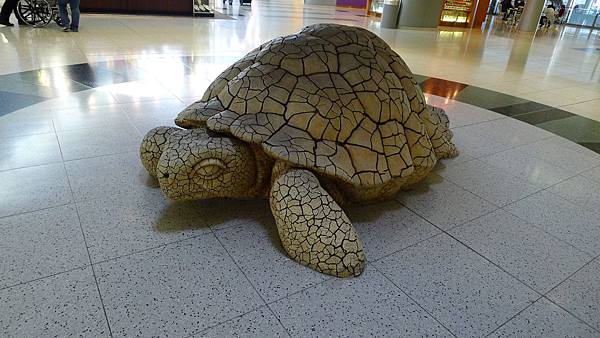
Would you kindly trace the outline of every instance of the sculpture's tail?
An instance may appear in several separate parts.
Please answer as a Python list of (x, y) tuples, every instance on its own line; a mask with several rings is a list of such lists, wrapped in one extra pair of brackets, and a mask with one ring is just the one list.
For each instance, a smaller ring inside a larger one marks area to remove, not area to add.
[(438, 158), (452, 158), (458, 156), (459, 152), (452, 140), (453, 134), (449, 126), (449, 120), (445, 111), (441, 108), (429, 105), (428, 106), (429, 113), (425, 120), (426, 126), (434, 148), (435, 153)]

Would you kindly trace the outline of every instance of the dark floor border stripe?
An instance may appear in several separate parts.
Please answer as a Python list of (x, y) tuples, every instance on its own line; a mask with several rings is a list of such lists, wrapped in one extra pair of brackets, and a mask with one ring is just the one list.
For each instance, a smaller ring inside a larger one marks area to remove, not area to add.
[[(514, 96), (454, 81), (415, 74), (415, 78), (425, 93), (436, 95), (496, 112), (540, 128), (570, 140), (600, 154), (600, 122), (553, 107)], [(60, 80), (62, 91), (66, 90), (72, 93), (108, 85), (154, 78), (151, 74), (147, 73), (137, 60), (120, 59), (122, 60), (105, 61), (44, 68), (16, 73), (0, 75), (0, 84), (10, 84), (15, 90), (0, 90), (0, 116), (48, 100), (58, 97), (58, 89), (51, 84)], [(199, 63), (231, 61), (231, 63), (238, 61), (239, 57), (227, 56), (167, 56), (157, 55), (157, 59), (165, 58), (165, 62), (179, 62), (184, 70), (183, 75), (189, 75)]]

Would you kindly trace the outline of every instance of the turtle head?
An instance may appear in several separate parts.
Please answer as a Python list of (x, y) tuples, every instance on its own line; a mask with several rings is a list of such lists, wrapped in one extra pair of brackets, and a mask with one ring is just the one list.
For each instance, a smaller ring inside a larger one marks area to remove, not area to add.
[(155, 175), (158, 179), (161, 189), (167, 197), (177, 200), (193, 200), (220, 197), (242, 198), (249, 197), (249, 193), (256, 183), (256, 165), (253, 152), (249, 145), (237, 139), (227, 135), (215, 133), (203, 128), (195, 129), (178, 129), (169, 134), (166, 144), (162, 147), (162, 152), (155, 168)]

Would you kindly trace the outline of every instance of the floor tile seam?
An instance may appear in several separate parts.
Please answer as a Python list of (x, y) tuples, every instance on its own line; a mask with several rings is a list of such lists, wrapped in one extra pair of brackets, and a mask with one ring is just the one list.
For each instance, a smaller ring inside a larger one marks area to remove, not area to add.
[[(483, 160), (484, 157), (490, 157), (499, 153), (511, 150), (516, 150), (523, 154), (526, 154), (515, 148), (508, 149), (491, 154), (478, 157), (473, 157), (473, 160), (462, 162), (465, 163), (475, 160), (479, 160), (492, 167), (493, 169), (498, 170), (512, 177), (526, 182), (537, 190), (528, 194), (512, 202), (510, 202), (499, 207), (503, 209), (508, 206), (518, 202), (540, 192), (548, 190), (553, 187), (571, 179), (581, 176), (586, 172), (590, 171), (596, 168), (600, 168), (600, 165), (581, 172), (579, 172), (559, 167), (561, 169), (570, 172), (571, 176), (562, 179), (555, 183), (548, 186), (540, 186), (530, 183), (516, 175)], [(450, 178), (444, 176), (437, 172), (435, 173), (463, 189), (497, 206), (495, 203), (487, 200), (483, 197), (461, 185)], [(585, 209), (589, 209), (566, 199), (561, 196), (550, 191), (547, 191), (572, 204)], [(553, 165), (555, 165), (539, 158), (535, 158), (537, 159)], [(595, 182), (597, 180), (590, 179)]]
[[(502, 146), (506, 147), (508, 147), (501, 150), (490, 152), (483, 155), (477, 156), (471, 154), (467, 152), (465, 152), (467, 156), (473, 157), (474, 160), (478, 160), (485, 163), (486, 164), (494, 167), (495, 169), (500, 170), (513, 176), (516, 177), (515, 175), (501, 168), (495, 166), (485, 161), (484, 158), (488, 157), (511, 150), (515, 150), (516, 146), (509, 146), (502, 144), (501, 143)], [(465, 163), (467, 162), (466, 160)]]
[[(128, 126), (118, 122), (124, 122), (122, 121), (103, 121), (94, 125), (84, 126), (76, 128), (60, 129), (55, 129), (57, 134), (63, 134), (77, 132), (90, 130), (107, 129), (123, 129)], [(130, 127), (135, 127), (131, 119), (124, 113), (121, 117), (126, 120)], [(114, 128), (116, 123), (118, 128)], [(54, 119), (52, 119), (52, 120), (54, 124)]]
[(125, 105), (129, 104), (142, 103), (151, 103), (156, 101), (167, 100), (179, 100), (179, 98), (173, 95), (172, 95), (168, 97), (162, 97), (157, 100), (158, 99), (152, 98), (132, 99), (128, 99), (122, 98), (124, 99), (120, 100), (117, 99), (116, 104)]
[[(25, 132), (27, 133), (20, 134), (16, 134), (12, 136), (8, 136), (5, 138), (21, 137), (36, 136), (40, 135), (49, 134), (46, 132)], [(3, 121), (0, 121), (0, 125), (2, 122)], [(17, 121), (20, 122), (22, 121)]]
[(499, 264), (493, 261), (485, 255), (479, 252), (449, 232), (445, 231), (445, 233), (453, 239), (458, 242), (469, 250), (482, 258), (486, 261), (505, 273), (512, 278), (520, 283), (531, 291), (538, 296), (543, 296), (543, 293), (537, 290), (524, 281), (519, 278), (512, 273), (508, 271)]
[[(58, 133), (62, 133), (71, 131), (75, 131), (83, 129), (95, 129), (99, 126), (102, 127), (106, 127), (111, 124), (122, 122), (115, 119), (120, 119), (124, 118), (128, 121), (130, 120), (127, 111), (122, 107), (130, 103), (115, 103), (102, 106), (95, 106), (92, 108), (100, 113), (102, 108), (116, 108), (119, 110), (113, 113), (102, 115), (102, 120), (97, 121), (97, 126), (83, 127), (76, 128), (60, 129), (55, 130)], [(73, 109), (58, 109), (49, 112), (53, 115), (50, 119), (54, 122), (57, 122), (54, 120), (59, 120), (61, 116), (56, 116), (56, 111), (63, 112), (63, 113), (78, 109), (79, 108)], [(88, 116), (83, 116), (83, 118), (88, 118)]]
[(542, 227), (535, 224), (533, 224), (514, 213), (509, 210), (502, 208), (502, 210), (509, 213), (513, 216), (517, 218), (526, 224), (536, 229), (545, 233), (545, 234), (550, 236), (564, 244), (565, 244), (574, 249), (580, 254), (585, 255), (590, 261), (594, 259), (595, 254), (587, 251), (576, 246), (570, 242), (555, 235), (551, 233)]
[[(106, 310), (96, 275), (95, 270), (92, 264), (92, 259), (90, 254), (89, 247), (84, 230), (82, 224), (79, 209), (75, 203), (75, 211), (77, 216), (77, 220), (84, 244), (88, 258), (89, 263), (91, 267), (92, 274), (100, 302), (103, 311), (104, 317), (109, 333), (110, 337), (114, 337), (113, 336), (109, 320), (107, 315)], [(69, 186), (69, 190), (71, 194), (71, 200), (74, 201), (74, 194), (72, 186), (64, 160), (62, 149), (59, 142), (59, 149), (63, 160), (62, 165), (64, 172), (66, 178)], [(55, 132), (55, 136), (58, 143), (59, 141), (56, 132), (56, 128), (53, 120), (52, 122), (53, 128)]]
[[(599, 256), (595, 257), (591, 254), (556, 236), (546, 231), (542, 228), (536, 225), (532, 224), (527, 221), (503, 208), (500, 208), (493, 212), (502, 211), (508, 213), (517, 218), (526, 225), (544, 233), (564, 244), (574, 249), (579, 256), (585, 256), (585, 259), (581, 258), (581, 260), (585, 262), (581, 268), (586, 265), (590, 263)], [(488, 214), (477, 218), (464, 224), (450, 228), (448, 231), (451, 231), (467, 225), (467, 224), (491, 214), (492, 213), (488, 213)], [(559, 283), (560, 285), (564, 280)], [(552, 287), (553, 290), (556, 286)], [(541, 294), (541, 292), (537, 292)], [(463, 245), (467, 246), (466, 244)]]
[(600, 327), (598, 327), (598, 328), (584, 320), (578, 315), (572, 311), (563, 306), (559, 303), (550, 298), (546, 295), (545, 294), (542, 298), (550, 302), (578, 320), (596, 332), (600, 334)]
[(138, 36), (138, 38), (144, 39), (144, 35), (140, 34), (139, 33), (138, 31), (133, 28), (135, 27), (130, 26), (127, 21), (123, 20), (123, 18), (122, 17), (118, 17), (114, 19), (118, 22), (128, 30)]
[(213, 325), (211, 325), (198, 331), (196, 331), (190, 334), (191, 335), (184, 336), (184, 338), (191, 338), (200, 336), (204, 333), (229, 322), (240, 318), (253, 312), (261, 310), (267, 308), (268, 310), (268, 305), (265, 304), (257, 308), (236, 316), (226, 320), (223, 320)]
[[(569, 139), (559, 135), (554, 134), (550, 137), (544, 137), (544, 138), (534, 142), (522, 145), (515, 146), (515, 148), (520, 148), (535, 144), (550, 141), (551, 145), (560, 150), (565, 150), (587, 159), (597, 161), (598, 163), (592, 167), (584, 170), (584, 172), (588, 171), (600, 166), (600, 153), (596, 153), (596, 152), (583, 146), (578, 142)], [(568, 141), (572, 144), (576, 145), (582, 149), (571, 148), (567, 146), (556, 143), (552, 143), (551, 139), (564, 140)], [(569, 171), (575, 171), (573, 170), (562, 168)], [(544, 160), (542, 158), (536, 157), (536, 158)]]
[[(572, 201), (550, 190), (550, 189), (555, 187), (577, 177), (581, 176), (587, 178), (586, 176), (582, 176), (583, 172), (575, 174), (571, 171), (571, 176), (565, 177), (567, 178), (562, 179), (555, 183), (545, 187), (542, 189), (536, 192), (537, 193), (544, 191), (546, 191), (552, 195), (565, 202), (571, 205), (593, 214), (600, 216), (600, 211), (596, 211), (589, 209), (586, 207)], [(516, 203), (520, 201), (525, 198), (520, 199), (506, 206)], [(524, 198), (529, 197), (536, 193), (534, 193)], [(593, 178), (592, 181), (596, 182)], [(589, 169), (591, 170), (595, 168)], [(594, 167), (597, 168), (599, 167)], [(594, 256), (596, 255), (591, 255)]]
[[(536, 160), (570, 173), (572, 174), (578, 171), (570, 169), (565, 168), (559, 165), (539, 157), (533, 156), (518, 149), (519, 148), (550, 139), (558, 135), (552, 135), (552, 136), (526, 143), (512, 146), (510, 148), (506, 149), (496, 152), (477, 157), (471, 156), (478, 160), (482, 161), (491, 166), (495, 168), (518, 178), (518, 176), (516, 176), (512, 173), (507, 171), (506, 170), (486, 161), (485, 159), (503, 153), (514, 150), (521, 154), (532, 158)], [(587, 157), (592, 158), (591, 156), (586, 156), (581, 153), (574, 151), (580, 155)], [(589, 168), (582, 171), (577, 174), (590, 170), (594, 168)], [(497, 142), (505, 146), (509, 146), (499, 142)], [(576, 142), (569, 140), (575, 144), (577, 144)]]
[[(535, 192), (523, 197), (516, 201), (508, 204), (499, 209), (509, 213), (523, 222), (528, 225), (537, 229), (567, 245), (573, 248), (578, 252), (587, 255), (592, 261), (596, 255), (592, 253), (577, 247), (568, 241), (564, 239), (560, 238), (544, 229), (544, 228), (532, 223), (518, 215), (510, 211), (507, 207), (514, 205), (525, 199), (542, 192), (546, 191), (554, 196), (572, 204), (578, 207), (580, 206), (575, 204), (548, 190), (555, 185), (553, 185)], [(555, 184), (559, 184), (563, 182), (561, 182)], [(571, 178), (565, 179), (567, 180)]]
[(136, 154), (139, 152), (136, 150), (128, 150), (126, 151), (108, 154), (99, 155), (91, 157), (87, 157), (75, 159), (71, 159), (63, 161), (63, 162), (68, 164), (68, 163), (80, 161), (85, 160), (102, 158), (103, 157), (107, 157), (131, 153), (132, 154)]
[[(3, 142), (9, 141), (20, 138), (26, 138), (29, 136), (35, 135), (40, 136), (48, 136), (53, 135), (56, 133), (53, 131), (49, 132), (43, 132), (37, 133), (30, 135), (26, 135), (20, 136), (22, 135), (6, 136), (0, 135), (0, 141), (5, 141)], [(4, 121), (0, 120), (0, 124), (1, 123)], [(49, 122), (52, 120), (51, 119), (47, 121)], [(17, 121), (20, 122), (22, 121)]]
[[(512, 117), (504, 115), (494, 112), (499, 116), (496, 118), (488, 120), (475, 122), (466, 124), (460, 126), (452, 127), (452, 120), (450, 120), (450, 129), (452, 130), (457, 129), (461, 129), (467, 127), (471, 127), (475, 126), (492, 122), (494, 122), (505, 119), (508, 120), (512, 120), (517, 121), (528, 124), (525, 122), (520, 121), (512, 118)], [(515, 147), (514, 145), (508, 145), (495, 140), (494, 141), (502, 145), (506, 146)], [(476, 135), (479, 136), (486, 136), (488, 135), (481, 134)], [(491, 112), (493, 112), (493, 111), (486, 109), (487, 110)], [(554, 134), (553, 134), (553, 136), (559, 136)], [(540, 129), (542, 128), (536, 127)], [(477, 107), (479, 106), (474, 106)], [(486, 108), (481, 108), (484, 109)]]
[[(72, 200), (75, 201), (75, 196), (71, 184), (67, 168), (66, 167), (66, 163), (73, 161), (81, 160), (85, 159), (96, 158), (104, 156), (117, 155), (135, 151), (131, 150), (122, 152), (115, 153), (82, 158), (72, 159), (65, 160), (62, 148), (62, 145), (58, 136), (59, 132), (56, 131), (56, 127), (53, 119), (52, 121), (51, 119), (55, 137), (58, 145), (62, 161), (63, 167), (65, 171), (65, 175), (66, 175), (71, 193)], [(92, 128), (82, 128), (85, 129), (94, 129)], [(78, 129), (81, 130), (83, 129)]]
[[(64, 112), (66, 111), (70, 111), (78, 109), (77, 107), (69, 107), (65, 106), (63, 107), (59, 106), (54, 108), (40, 108), (39, 110), (43, 112), (43, 113), (54, 114), (53, 112), (60, 111)], [(85, 108), (98, 109), (110, 107), (115, 106), (120, 106), (124, 104), (122, 104), (115, 101), (111, 103), (95, 104), (90, 104), (85, 106)], [(103, 92), (99, 87), (94, 87), (85, 91)], [(53, 116), (49, 119), (54, 119), (55, 115), (51, 115)], [(64, 98), (69, 98), (69, 96), (65, 96)], [(76, 93), (82, 93), (82, 91)], [(32, 108), (30, 106), (26, 108)], [(18, 110), (14, 112), (18, 112)], [(58, 97), (61, 98), (63, 97)], [(45, 102), (40, 102), (43, 103)]]
[(304, 287), (296, 291), (289, 293), (284, 296), (275, 299), (267, 302), (267, 305), (272, 305), (283, 300), (304, 292), (317, 287), (327, 282), (334, 280), (339, 277), (334, 277), (330, 275), (325, 275), (324, 273), (324, 280), (317, 282), (314, 283)]
[[(570, 168), (566, 168), (564, 165), (554, 163), (542, 158), (535, 155), (528, 154), (518, 149), (518, 148), (523, 147), (542, 141), (548, 140), (550, 138), (546, 138), (535, 142), (522, 145), (518, 146), (513, 149), (521, 153), (529, 156), (535, 159), (559, 168), (560, 169), (568, 172), (572, 174), (575, 173), (577, 174), (575, 176), (579, 175), (596, 167), (596, 166), (583, 169), (579, 169), (575, 170)], [(581, 152), (557, 145), (556, 146), (557, 148), (561, 148), (572, 151), (578, 155), (587, 159), (592, 160), (597, 160), (592, 156), (588, 156)], [(569, 140), (571, 142), (577, 144), (576, 142)]]
[(171, 241), (147, 247), (143, 249), (138, 250), (124, 254), (108, 258), (105, 258), (97, 261), (93, 260), (92, 261), (91, 265), (95, 266), (96, 265), (100, 265), (130, 257), (131, 256), (138, 255), (146, 252), (155, 250), (165, 248), (179, 244), (182, 242), (189, 241), (196, 239), (203, 236), (209, 235), (211, 233), (208, 231), (202, 231), (204, 232), (191, 236), (187, 236), (183, 238), (173, 241)]
[[(560, 109), (558, 108), (560, 107), (548, 106), (548, 108), (536, 109), (529, 111), (512, 115), (507, 115), (500, 113), (498, 114), (506, 115), (504, 116), (516, 118), (517, 117), (530, 114), (534, 114), (551, 111), (555, 110), (559, 110), (563, 111), (564, 110)], [(580, 116), (576, 114), (566, 111), (563, 112), (566, 112), (571, 114), (574, 116)], [(533, 124), (519, 120), (519, 121), (535, 126)], [(537, 103), (539, 102), (532, 101), (528, 101), (531, 102)], [(498, 107), (501, 108), (503, 107)], [(499, 108), (494, 108), (497, 109)]]
[(389, 282), (396, 288), (416, 305), (442, 327), (454, 337), (460, 337), (447, 327), (435, 316), (422, 305), (406, 291), (399, 285), (397, 284), (389, 277), (375, 265), (373, 268), (385, 279)]
[[(80, 215), (79, 209), (77, 205), (75, 205), (75, 210), (77, 215), (79, 226), (81, 232), (88, 257), (90, 264), (91, 269), (99, 299), (101, 304), (106, 324), (109, 331), (109, 337), (113, 337), (110, 321), (108, 317), (101, 290), (100, 289), (97, 276), (95, 270), (92, 260), (84, 229), (83, 228)], [(66, 166), (65, 169), (66, 171)]]
[(51, 209), (67, 206), (74, 205), (74, 201), (70, 201), (70, 202), (54, 205), (38, 209), (32, 210), (22, 211), (15, 213), (0, 216), (0, 220), (6, 219), (7, 218), (19, 216), (44, 211)]
[(64, 134), (79, 132), (91, 130), (109, 129), (113, 128), (117, 123), (120, 129), (127, 127), (127, 124), (124, 125), (120, 122), (125, 122), (130, 124), (130, 127), (135, 128), (135, 126), (131, 120), (128, 117), (124, 116), (125, 121), (121, 121), (103, 122), (92, 125), (75, 128), (61, 129), (57, 130), (57, 134), (60, 134), (64, 136)]
[(217, 241), (222, 248), (226, 253), (242, 275), (243, 275), (246, 280), (251, 286), (255, 293), (258, 296), (265, 306), (267, 306), (271, 313), (277, 320), (287, 333), (290, 338), (291, 334), (286, 326), (282, 322), (280, 318), (278, 317), (258, 290), (257, 288), (251, 280), (233, 257), (232, 255), (222, 242), (213, 229), (210, 229), (210, 232)]
[(499, 208), (484, 215), (482, 215), (470, 221), (468, 221), (460, 225), (450, 228), (446, 230), (436, 225), (432, 222), (424, 218), (424, 220), (437, 228), (442, 232), (456, 241), (474, 253), (482, 258), (486, 261), (505, 273), (532, 291), (536, 294), (543, 296), (543, 294), (532, 287), (506, 270), (498, 264), (494, 262), (490, 259), (467, 244), (450, 233), (450, 231), (484, 217), (503, 209)]
[(576, 319), (594, 331), (600, 334), (600, 328), (597, 328), (581, 318), (576, 314), (564, 307), (560, 304), (547, 297), (544, 296), (543, 299), (550, 302)]
[(519, 311), (511, 317), (509, 318), (485, 336), (486, 338), (491, 336), (493, 334), (499, 330), (504, 326), (510, 322), (524, 312), (531, 308), (538, 302), (544, 298), (543, 294), (535, 300), (531, 302), (528, 306), (523, 309)]
[(125, 102), (124, 104), (120, 104), (121, 107), (120, 108), (127, 120), (130, 124), (136, 131), (138, 135), (138, 136), (143, 137), (144, 135), (139, 128), (138, 128), (129, 114), (122, 106), (126, 105)]
[(594, 257), (582, 266), (575, 271), (569, 275), (563, 280), (552, 288), (543, 294), (544, 297), (549, 298), (549, 294), (551, 293), (558, 288), (568, 280), (575, 275), (590, 265), (594, 263), (594, 264), (600, 262), (600, 255), (597, 255)]
[(487, 120), (474, 122), (469, 122), (463, 125), (456, 126), (452, 126), (454, 121), (450, 120), (450, 128), (451, 130), (455, 129), (459, 129), (465, 127), (471, 126), (475, 126), (480, 124), (487, 123), (494, 121), (501, 120), (501, 119), (510, 118), (510, 117), (502, 115), (498, 113), (497, 113), (499, 116), (495, 118)]
[[(367, 260), (367, 263), (372, 264), (376, 264), (398, 253), (409, 249), (419, 245), (419, 244), (423, 243), (443, 234), (438, 228), (435, 229), (439, 230), (434, 234), (418, 241), (418, 242), (414, 243), (410, 245), (394, 251), (374, 260)], [(421, 216), (418, 217), (422, 218)]]
[[(484, 217), (490, 214), (502, 209), (498, 207), (494, 204), (491, 205), (496, 208), (492, 210), (484, 213), (485, 214), (480, 215), (456, 225), (451, 226), (446, 230), (452, 230), (458, 227), (462, 226), (479, 219)], [(437, 225), (428, 219), (426, 216), (422, 215), (400, 200), (399, 201), (400, 196), (394, 199), (403, 206), (424, 220), (443, 232), (445, 231), (442, 227)], [(457, 185), (458, 188), (469, 193), (468, 191)]]
[[(585, 103), (588, 103), (592, 101), (596, 101), (600, 100), (600, 95), (592, 99), (587, 99), (573, 103), (570, 103), (556, 106), (556, 108), (568, 107)], [(570, 112), (573, 114), (578, 116), (585, 117), (578, 114)]]
[(49, 279), (60, 275), (69, 273), (78, 270), (87, 268), (92, 266), (89, 264), (84, 264), (82, 265), (78, 265), (74, 267), (69, 268), (65, 270), (61, 270), (57, 272), (50, 274), (45, 275), (31, 279), (24, 280), (14, 284), (10, 284), (5, 286), (0, 286), (0, 291), (7, 290), (7, 289), (19, 287), (24, 285), (37, 282), (45, 279)]
[[(124, 150), (126, 151), (121, 151), (107, 154), (95, 155), (97, 156), (83, 157), (64, 160), (63, 163), (67, 164), (73, 162), (84, 160), (98, 159), (99, 158), (111, 156), (127, 154), (128, 153), (134, 153), (137, 151), (133, 150)], [(137, 129), (136, 132), (138, 132)], [(133, 145), (133, 144), (134, 143), (130, 144)]]
[(41, 164), (28, 165), (17, 167), (6, 169), (0, 169), (0, 174), (6, 173), (12, 171), (27, 169), (49, 165), (54, 165), (59, 164), (63, 162), (62, 158), (62, 154), (61, 156), (61, 160), (54, 160), (49, 162), (39, 163)]
[[(122, 103), (118, 103), (119, 108), (131, 119), (133, 119), (133, 118), (130, 114), (136, 113), (134, 112), (136, 111), (131, 111), (126, 107), (131, 105), (132, 104)], [(154, 101), (151, 102), (156, 103), (160, 103), (176, 101), (176, 102), (183, 103), (182, 101), (177, 98), (173, 98), (173, 99), (168, 98), (166, 99), (162, 99)]]
[(145, 137), (145, 133), (143, 133), (140, 127), (134, 124), (133, 123), (132, 121), (130, 121), (133, 125), (136, 132), (139, 136), (144, 137)]
[[(513, 203), (512, 201), (501, 205), (482, 196), (478, 193), (470, 190), (468, 187), (464, 187), (463, 185), (449, 177), (444, 176), (440, 173), (435, 173), (440, 176), (441, 176), (457, 186), (470, 193), (493, 205), (499, 209), (501, 209)], [(513, 178), (520, 179), (518, 180), (524, 181), (536, 189), (536, 191), (529, 193), (525, 196), (518, 199), (517, 202), (524, 198), (526, 198), (534, 194), (543, 190), (544, 188), (531, 184), (526, 181), (521, 179), (513, 174), (504, 171), (500, 168), (494, 167), (494, 169), (501, 171), (506, 174), (508, 174)], [(488, 165), (492, 165), (484, 161)], [(477, 158), (473, 159), (477, 161)]]
[(593, 170), (599, 170), (600, 172), (600, 165), (598, 166), (597, 166), (585, 171), (578, 175), (588, 179), (596, 183), (600, 184), (600, 175), (598, 179), (588, 176), (586, 174)]
[[(183, 102), (183, 97), (181, 97), (178, 95), (167, 86), (165, 84), (160, 78), (156, 77), (155, 78), (157, 84), (165, 90), (172, 96), (177, 100)], [(194, 71), (190, 67), (185, 64), (183, 64), (184, 67), (191, 71)]]

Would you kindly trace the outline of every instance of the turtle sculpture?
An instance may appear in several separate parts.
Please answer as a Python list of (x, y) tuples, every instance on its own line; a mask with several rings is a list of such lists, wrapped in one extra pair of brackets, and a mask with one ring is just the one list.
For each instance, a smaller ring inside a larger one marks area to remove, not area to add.
[(208, 88), (203, 98), (180, 113), (174, 122), (180, 127), (158, 127), (148, 132), (141, 145), (141, 159), (148, 172), (157, 178), (164, 195), (175, 200), (191, 200), (223, 197), (234, 198), (268, 198), (282, 245), (291, 258), (321, 272), (342, 277), (360, 275), (364, 268), (365, 254), (357, 232), (340, 206), (392, 198), (401, 190), (423, 179), (432, 170), (438, 158), (457, 156), (445, 111), (427, 105), (423, 95), (407, 65), (383, 40), (365, 29), (333, 24), (319, 24), (306, 27), (298, 33), (274, 39), (260, 46), (224, 71)]

